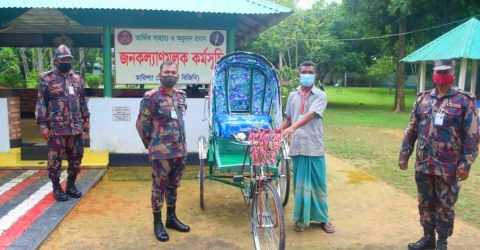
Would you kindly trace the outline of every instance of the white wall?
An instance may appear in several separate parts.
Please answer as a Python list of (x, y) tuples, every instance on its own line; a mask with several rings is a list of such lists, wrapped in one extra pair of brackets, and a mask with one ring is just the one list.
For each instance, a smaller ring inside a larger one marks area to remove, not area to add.
[[(204, 99), (196, 98), (192, 98), (187, 100), (187, 110), (185, 118), (185, 127), (187, 143), (187, 148), (188, 152), (198, 152), (198, 147), (197, 143), (200, 136), (204, 136), (208, 139), (208, 123), (207, 119), (209, 114), (205, 114), (204, 118)], [(209, 112), (207, 108), (205, 112)]]
[[(113, 153), (144, 153), (146, 152), (135, 128), (135, 124), (138, 113), (141, 98), (90, 98), (88, 103), (90, 111), (90, 119), (91, 123), (90, 136), (90, 143), (92, 150), (107, 150)], [(203, 113), (204, 99), (187, 99), (187, 110), (185, 118), (187, 143), (187, 150), (190, 152), (197, 152), (197, 140), (200, 135), (208, 136), (208, 121), (202, 121), (203, 117)], [(117, 115), (121, 112), (121, 117), (114, 117), (114, 108)]]
[(8, 105), (7, 98), (0, 98), (0, 152), (8, 152), (10, 149), (9, 126), (8, 115)]

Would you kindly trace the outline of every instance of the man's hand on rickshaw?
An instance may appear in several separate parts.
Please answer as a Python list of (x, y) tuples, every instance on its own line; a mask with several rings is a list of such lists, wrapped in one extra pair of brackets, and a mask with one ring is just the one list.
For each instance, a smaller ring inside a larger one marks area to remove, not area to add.
[(282, 134), (283, 138), (290, 138), (292, 136), (296, 129), (292, 126), (291, 126), (286, 129), (282, 131)]

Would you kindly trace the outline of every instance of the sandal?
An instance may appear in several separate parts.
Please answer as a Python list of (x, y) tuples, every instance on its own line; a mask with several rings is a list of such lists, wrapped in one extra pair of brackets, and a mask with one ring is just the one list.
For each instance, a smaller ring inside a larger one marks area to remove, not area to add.
[(327, 233), (330, 234), (335, 233), (335, 230), (336, 232), (334, 225), (329, 222), (327, 223), (323, 223), (320, 225), (323, 230)]
[(305, 226), (301, 223), (297, 222), (296, 221), (294, 230), (297, 232), (303, 232), (305, 230)]

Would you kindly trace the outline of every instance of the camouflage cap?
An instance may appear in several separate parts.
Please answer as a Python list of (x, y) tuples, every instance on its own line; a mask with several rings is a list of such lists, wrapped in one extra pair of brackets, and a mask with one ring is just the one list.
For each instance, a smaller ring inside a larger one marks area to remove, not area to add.
[(455, 67), (455, 62), (452, 60), (438, 60), (440, 61), (435, 61), (434, 64), (433, 70), (436, 71), (441, 71), (450, 70)]
[(73, 58), (73, 57), (70, 50), (66, 45), (62, 44), (56, 48), (54, 58), (56, 59), (69, 58)]

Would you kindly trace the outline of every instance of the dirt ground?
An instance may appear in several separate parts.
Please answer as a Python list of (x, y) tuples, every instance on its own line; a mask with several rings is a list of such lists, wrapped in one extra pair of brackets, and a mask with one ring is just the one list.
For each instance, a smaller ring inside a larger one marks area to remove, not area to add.
[[(152, 232), (152, 219), (149, 201), (151, 186), (148, 168), (111, 168), (101, 182), (84, 197), (80, 203), (65, 219), (42, 246), (41, 249), (201, 249), (252, 249), (252, 243), (248, 219), (248, 210), (238, 189), (210, 181), (206, 185), (206, 211), (199, 209), (198, 198), (199, 194), (198, 181), (194, 179), (195, 170), (191, 170), (185, 178), (179, 191), (178, 214), (181, 219), (192, 226), (191, 233), (181, 233), (169, 231), (171, 240), (167, 243), (161, 243), (156, 240)], [(418, 220), (416, 200), (379, 180), (360, 171), (343, 160), (327, 155), (327, 162), (329, 178), (329, 197), (331, 218), (337, 229), (337, 233), (329, 236), (318, 228), (311, 228), (301, 234), (293, 230), (291, 199), (286, 209), (287, 235), (287, 249), (406, 249), (407, 243), (418, 238), (421, 232)], [(450, 240), (450, 249), (480, 250), (480, 230), (457, 219), (454, 236)]]

